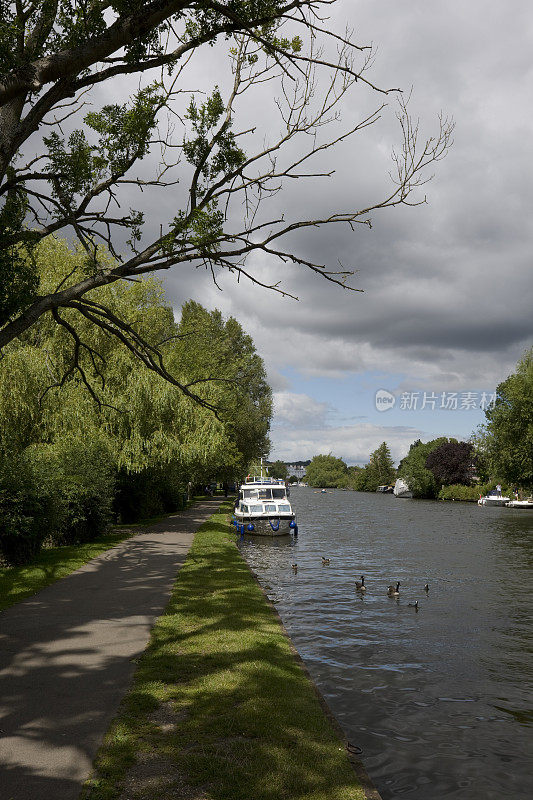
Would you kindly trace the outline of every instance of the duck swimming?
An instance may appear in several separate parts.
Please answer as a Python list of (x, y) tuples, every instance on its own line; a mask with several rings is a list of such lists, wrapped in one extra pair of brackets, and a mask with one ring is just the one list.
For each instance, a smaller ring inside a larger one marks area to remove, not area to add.
[(365, 580), (363, 574), (360, 581), (355, 581), (355, 586), (357, 591), (361, 591), (362, 592), (366, 591), (366, 587), (364, 581)]
[(323, 565), (329, 565), (330, 563), (330, 558), (322, 557), (322, 561)]
[(388, 590), (388, 592), (387, 592), (389, 596), (398, 596), (399, 592), (400, 582), (398, 581), (395, 586), (393, 585), (389, 585)]
[(297, 573), (298, 567), (297, 563), (295, 563), (291, 565), (293, 572)]

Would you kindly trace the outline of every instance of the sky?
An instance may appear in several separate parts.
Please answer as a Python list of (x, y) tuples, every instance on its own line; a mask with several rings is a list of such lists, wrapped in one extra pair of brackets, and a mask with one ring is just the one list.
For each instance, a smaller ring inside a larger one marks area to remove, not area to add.
[[(466, 439), (484, 419), (483, 409), (500, 381), (510, 374), (533, 337), (532, 227), (533, 101), (533, 14), (529, 1), (433, 0), (339, 0), (332, 8), (327, 28), (342, 33), (347, 27), (354, 43), (373, 46), (372, 64), (365, 77), (382, 88), (401, 87), (413, 118), (420, 122), (420, 138), (437, 134), (440, 113), (454, 120), (453, 144), (446, 158), (431, 167), (432, 180), (419, 192), (426, 204), (372, 212), (372, 227), (331, 226), (296, 233), (290, 245), (305, 258), (336, 268), (339, 262), (355, 271), (351, 283), (359, 292), (345, 291), (300, 266), (280, 263), (260, 252), (248, 264), (261, 281), (280, 282), (284, 289), (299, 296), (297, 301), (226, 274), (214, 285), (209, 273), (191, 268), (165, 274), (163, 285), (178, 317), (181, 303), (189, 297), (238, 319), (263, 357), (274, 394), (271, 458), (289, 461), (305, 459), (329, 452), (351, 464), (363, 464), (383, 440), (387, 442), (397, 463), (414, 440), (450, 436)], [(270, 214), (303, 217), (368, 206), (385, 196), (390, 186), (391, 150), (401, 143), (395, 96), (382, 96), (359, 82), (340, 104), (341, 121), (332, 123), (332, 132), (354, 125), (386, 101), (377, 123), (322, 154), (315, 167), (331, 177), (291, 182), (266, 205)], [(255, 142), (267, 141), (282, 128), (270, 88), (265, 86), (241, 106), (234, 129), (255, 126)], [(218, 82), (224, 94), (229, 82), (225, 47), (204, 49), (189, 67), (188, 87), (208, 89)], [(170, 189), (165, 196), (165, 211), (179, 202)], [(317, 98), (325, 88), (325, 73), (317, 71)]]

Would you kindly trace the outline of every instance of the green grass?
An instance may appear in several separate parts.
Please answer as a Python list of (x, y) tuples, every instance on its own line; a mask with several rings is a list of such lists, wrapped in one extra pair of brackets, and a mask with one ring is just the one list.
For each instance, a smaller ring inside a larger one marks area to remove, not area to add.
[(113, 547), (134, 534), (128, 529), (122, 528), (113, 530), (91, 542), (75, 545), (56, 547), (42, 550), (32, 563), (17, 567), (0, 568), (0, 610), (7, 608), (34, 594), (47, 586), (68, 575), (105, 551)]
[(94, 775), (84, 789), (84, 800), (176, 800), (180, 798), (191, 800), (362, 800), (365, 796), (350, 765), (342, 742), (337, 738), (276, 617), (238, 552), (227, 525), (227, 504), (197, 531), (189, 556), (179, 574), (168, 607), (154, 628), (149, 646), (139, 662), (132, 687), (96, 758)]

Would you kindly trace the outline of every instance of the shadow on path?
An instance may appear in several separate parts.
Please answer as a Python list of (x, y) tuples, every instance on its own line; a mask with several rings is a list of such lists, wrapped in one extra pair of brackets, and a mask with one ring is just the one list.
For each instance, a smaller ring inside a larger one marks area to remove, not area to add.
[(96, 558), (75, 572), (28, 599), (0, 614), (0, 800), (67, 800), (77, 798), (82, 784), (90, 771), (93, 758), (131, 680), (137, 658), (145, 649), (152, 626), (167, 604), (177, 572), (185, 559), (195, 531), (218, 508), (219, 500), (209, 500), (198, 504), (183, 514), (170, 517), (153, 525)]

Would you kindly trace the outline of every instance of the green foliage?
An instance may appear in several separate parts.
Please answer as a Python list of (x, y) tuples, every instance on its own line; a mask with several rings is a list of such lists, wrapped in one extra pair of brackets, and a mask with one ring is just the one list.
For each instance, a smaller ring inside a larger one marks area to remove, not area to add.
[(244, 163), (246, 157), (242, 149), (237, 146), (234, 135), (231, 129), (231, 117), (227, 116), (221, 123), (221, 118), (226, 110), (218, 87), (215, 88), (211, 96), (198, 108), (194, 97), (192, 97), (185, 117), (190, 121), (193, 137), (184, 140), (183, 151), (187, 161), (195, 167), (198, 175), (203, 177), (205, 183), (198, 182), (194, 183), (196, 194), (201, 197), (206, 191), (208, 182), (212, 182), (222, 175), (228, 175)]
[[(151, 345), (160, 349), (170, 373), (183, 383), (191, 383), (205, 401), (220, 408), (218, 417), (192, 400), (158, 374), (139, 367), (137, 360), (117, 339), (70, 308), (62, 311), (63, 318), (76, 328), (81, 344), (76, 348), (70, 332), (46, 316), (22, 338), (6, 347), (0, 378), (0, 463), (2, 470), (0, 510), (3, 514), (2, 545), (11, 560), (19, 561), (34, 554), (41, 546), (44, 529), (55, 542), (83, 541), (104, 531), (113, 513), (128, 522), (181, 508), (187, 483), (201, 484), (214, 480), (230, 480), (244, 472), (247, 462), (267, 451), (272, 399), (261, 358), (238, 322), (191, 302), (184, 306), (180, 323), (176, 324), (159, 282), (152, 277), (133, 283), (114, 284), (95, 291), (91, 297), (125, 320)], [(66, 286), (79, 268), (79, 257), (67, 244), (51, 237), (36, 248), (35, 255), (43, 287), (67, 277)], [(12, 465), (21, 463), (15, 470), (21, 481), (9, 483)], [(113, 261), (102, 253), (98, 260)]]
[(347, 473), (347, 467), (344, 461), (329, 454), (314, 456), (306, 470), (306, 482), (313, 487), (327, 488), (336, 487), (343, 484)]
[(7, 322), (11, 316), (22, 309), (35, 298), (38, 283), (38, 279), (33, 261), (31, 257), (31, 235), (27, 234), (25, 244), (16, 244), (23, 236), (24, 223), (27, 211), (27, 196), (23, 189), (15, 187), (7, 192), (3, 206), (0, 210), (0, 326)]
[(61, 205), (60, 209), (56, 208), (54, 214), (59, 217), (63, 215), (63, 209), (72, 209), (76, 195), (84, 194), (90, 190), (94, 180), (95, 163), (92, 153), (92, 148), (87, 140), (84, 131), (76, 130), (69, 135), (68, 150), (64, 141), (55, 130), (47, 137), (42, 138), (47, 148), (49, 162), (44, 169), (52, 174), (53, 193)]
[(96, 150), (99, 154), (93, 165), (97, 171), (107, 168), (111, 175), (122, 175), (128, 168), (133, 158), (143, 158), (148, 152), (150, 136), (156, 124), (156, 113), (165, 103), (160, 84), (157, 82), (139, 91), (134, 97), (131, 106), (114, 104), (104, 106), (100, 112), (90, 112), (85, 117), (86, 124), (100, 136)]
[(286, 480), (287, 476), (287, 467), (285, 463), (279, 460), (277, 460), (270, 464), (268, 468), (268, 473), (270, 477), (280, 479)]
[(387, 485), (395, 481), (396, 473), (388, 445), (384, 441), (370, 456), (369, 463), (362, 468), (348, 468), (354, 470), (348, 481), (349, 488), (353, 488), (358, 491), (364, 491), (375, 492), (380, 485)]
[(511, 375), (497, 387), (495, 404), (484, 411), (487, 419), (485, 446), (492, 475), (529, 490), (533, 489), (533, 346), (524, 355), (517, 365), (516, 372)]
[(451, 500), (475, 502), (479, 499), (480, 493), (480, 486), (469, 486), (462, 484), (450, 484), (452, 485), (443, 486), (438, 494), (438, 499), (443, 500)]
[(8, 458), (0, 458), (0, 559), (9, 564), (20, 564), (29, 560), (38, 553), (47, 532), (47, 522), (53, 515), (53, 502), (47, 492), (42, 490), (25, 456), (13, 454)]
[(448, 441), (445, 436), (423, 444), (419, 439), (412, 445), (408, 454), (400, 463), (398, 467), (398, 476), (404, 479), (413, 493), (413, 497), (422, 498), (435, 498), (440, 488), (436, 482), (433, 473), (425, 467), (426, 461), (431, 452), (444, 443)]

